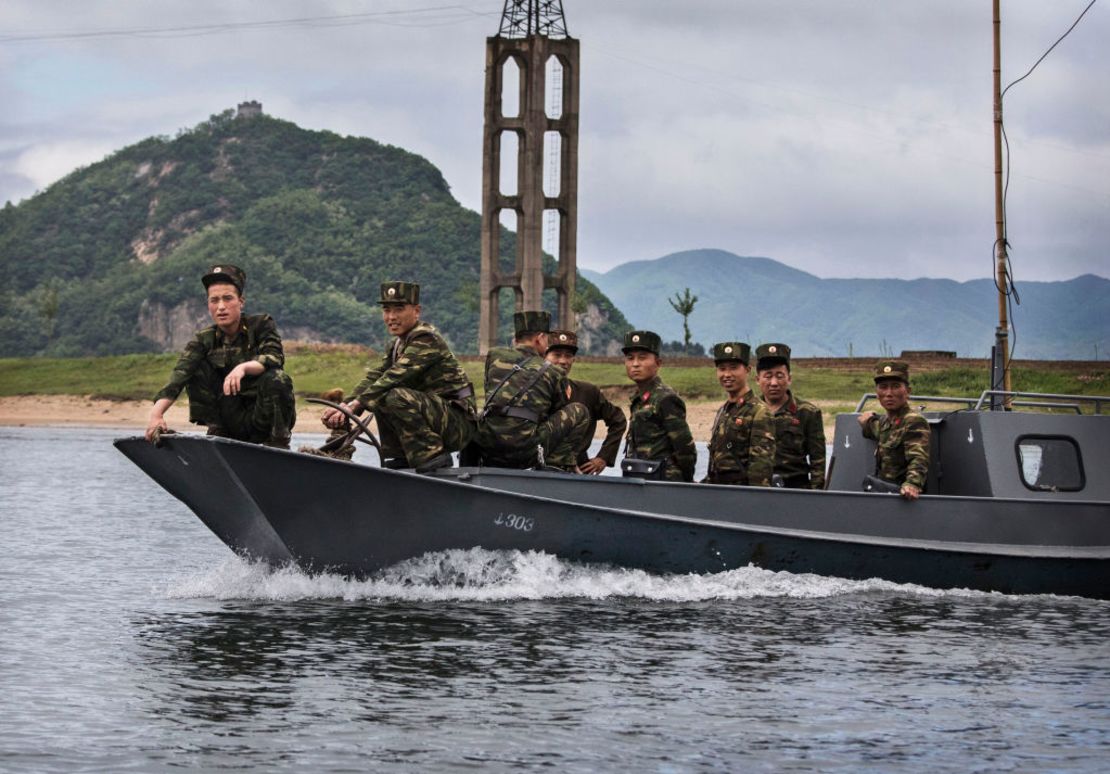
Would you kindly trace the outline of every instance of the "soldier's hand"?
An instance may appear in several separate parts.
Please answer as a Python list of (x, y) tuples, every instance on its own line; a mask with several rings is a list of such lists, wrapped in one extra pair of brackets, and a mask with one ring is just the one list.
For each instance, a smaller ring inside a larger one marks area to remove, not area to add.
[(347, 417), (340, 411), (334, 408), (328, 408), (323, 414), (321, 418), (323, 424), (330, 429), (336, 429), (340, 427), (347, 421)]
[(909, 483), (905, 483), (901, 485), (900, 494), (904, 499), (912, 501), (918, 499), (920, 495), (920, 490), (915, 486)]
[(599, 474), (606, 468), (606, 464), (605, 460), (599, 457), (595, 457), (579, 466), (579, 472), (586, 474), (595, 475)]
[(164, 432), (168, 430), (167, 424), (162, 416), (150, 417), (145, 433), (146, 440), (153, 443), (156, 439), (156, 432)]
[(241, 387), (241, 383), (242, 379), (245, 374), (245, 364), (241, 364), (233, 368), (224, 380), (223, 389), (223, 393), (230, 396), (239, 394)]
[(861, 427), (865, 427), (875, 416), (875, 411), (868, 411), (860, 413), (857, 419)]

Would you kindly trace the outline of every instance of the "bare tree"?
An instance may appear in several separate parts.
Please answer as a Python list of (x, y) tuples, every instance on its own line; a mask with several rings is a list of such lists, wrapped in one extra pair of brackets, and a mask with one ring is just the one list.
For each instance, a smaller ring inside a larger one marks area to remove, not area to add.
[(688, 319), (693, 310), (698, 299), (698, 297), (691, 294), (690, 289), (687, 287), (681, 297), (677, 292), (673, 300), (668, 298), (669, 304), (683, 317), (684, 335), (684, 353), (688, 355), (691, 342), (691, 336), (688, 324)]

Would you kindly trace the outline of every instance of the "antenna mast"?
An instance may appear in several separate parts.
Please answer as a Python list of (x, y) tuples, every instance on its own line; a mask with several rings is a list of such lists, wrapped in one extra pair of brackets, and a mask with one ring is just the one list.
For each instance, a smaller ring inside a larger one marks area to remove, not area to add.
[(525, 38), (536, 35), (552, 38), (566, 38), (567, 33), (561, 0), (505, 0), (498, 36), (505, 38)]
[[(1000, 0), (993, 0), (993, 87), (996, 237), (995, 245), (996, 263), (995, 285), (998, 291), (999, 322), (996, 331), (995, 350), (992, 365), (991, 389), (1011, 392), (1008, 309), (1008, 291), (1009, 283), (1007, 243), (1003, 190), (1002, 121), (1000, 29)], [(1002, 402), (1008, 410), (1012, 399), (1007, 395)]]

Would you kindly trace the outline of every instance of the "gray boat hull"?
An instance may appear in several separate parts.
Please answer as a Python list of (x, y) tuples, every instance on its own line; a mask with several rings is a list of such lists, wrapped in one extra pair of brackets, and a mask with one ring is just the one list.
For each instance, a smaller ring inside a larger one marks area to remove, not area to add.
[(748, 566), (857, 579), (878, 578), (939, 588), (967, 588), (1008, 593), (1048, 593), (1110, 598), (1110, 505), (1101, 502), (929, 496), (910, 504), (895, 496), (829, 491), (816, 492), (666, 483), (498, 469), (450, 469), (428, 477), (217, 439), (183, 435), (170, 437), (157, 449), (140, 438), (117, 440), (116, 446), (169, 492), (187, 504), (216, 535), (238, 553), (276, 564), (294, 562), (309, 571), (332, 571), (364, 577), (403, 560), (431, 552), (475, 547), (543, 551), (565, 559), (672, 573), (707, 573)]

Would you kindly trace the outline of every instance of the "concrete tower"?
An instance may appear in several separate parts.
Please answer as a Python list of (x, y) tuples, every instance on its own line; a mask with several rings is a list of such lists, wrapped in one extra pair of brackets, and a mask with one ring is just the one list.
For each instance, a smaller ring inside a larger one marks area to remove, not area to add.
[[(514, 288), (516, 310), (541, 310), (544, 288), (557, 291), (559, 327), (574, 328), (572, 301), (575, 287), (576, 257), (579, 77), (579, 42), (567, 35), (561, 0), (506, 0), (498, 36), (487, 38), (484, 122), (479, 350), (483, 354), (496, 345), (499, 317), (498, 298), (501, 288)], [(499, 261), (501, 217), (505, 211), (516, 216), (504, 224), (518, 234), (514, 270), (503, 272)], [(542, 266), (545, 210), (547, 214), (549, 242), (557, 241), (555, 273), (545, 274)], [(502, 146), (515, 146), (515, 159), (506, 157), (503, 171)], [(517, 94), (504, 92), (515, 85), (514, 76), (519, 80)], [(511, 104), (506, 115), (506, 96)], [(511, 171), (515, 166), (515, 187)]]

